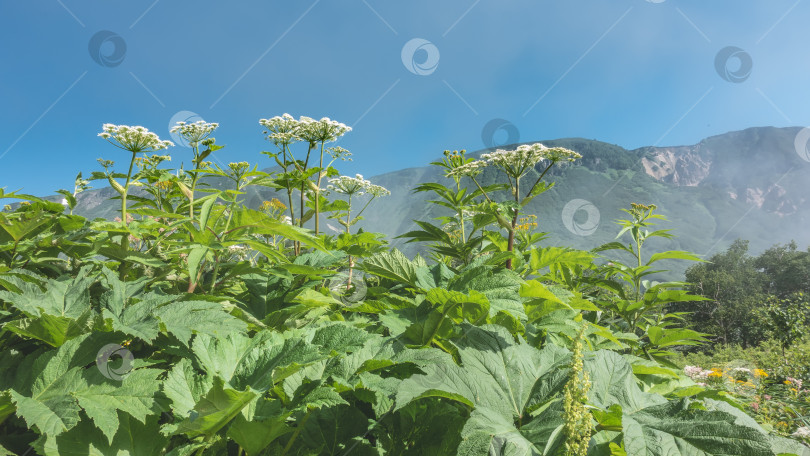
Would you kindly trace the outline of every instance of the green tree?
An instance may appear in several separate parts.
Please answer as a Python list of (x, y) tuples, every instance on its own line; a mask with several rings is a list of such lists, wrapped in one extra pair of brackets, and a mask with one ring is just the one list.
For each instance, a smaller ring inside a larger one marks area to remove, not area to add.
[(713, 255), (708, 262), (694, 265), (686, 271), (686, 281), (690, 283), (690, 291), (710, 299), (706, 301), (674, 305), (672, 310), (691, 312), (689, 318), (695, 330), (715, 335), (717, 340), (725, 344), (733, 343), (740, 344), (744, 347), (758, 344), (764, 337), (764, 328), (752, 317), (752, 313), (765, 299), (764, 289), (768, 277), (757, 268), (755, 259), (748, 254), (748, 241), (738, 239), (724, 252)]
[(799, 251), (795, 241), (791, 241), (788, 245), (782, 246), (778, 244), (763, 252), (754, 262), (755, 267), (762, 270), (768, 278), (765, 288), (766, 292), (782, 298), (797, 292), (810, 292), (810, 248), (806, 251)]

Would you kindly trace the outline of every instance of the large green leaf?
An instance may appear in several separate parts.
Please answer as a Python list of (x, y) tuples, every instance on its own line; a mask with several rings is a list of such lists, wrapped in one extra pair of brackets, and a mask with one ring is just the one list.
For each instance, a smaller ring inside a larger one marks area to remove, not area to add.
[(224, 380), (216, 376), (213, 386), (207, 394), (197, 402), (189, 417), (184, 420), (179, 424), (175, 433), (184, 433), (190, 437), (203, 436), (209, 437), (216, 433), (236, 417), (247, 404), (257, 398), (259, 394), (247, 387), (243, 392), (225, 386)]
[(49, 279), (42, 284), (43, 288), (29, 282), (20, 283), (21, 293), (14, 293), (6, 291), (0, 291), (0, 299), (10, 303), (16, 308), (30, 317), (38, 317), (42, 314), (79, 319), (86, 315), (91, 307), (90, 300), (90, 285), (96, 280), (88, 275), (88, 269), (84, 269), (75, 277), (64, 277), (57, 279)]
[(406, 284), (412, 287), (426, 289), (434, 288), (435, 284), (429, 269), (426, 267), (418, 265), (410, 260), (399, 250), (394, 249), (389, 252), (383, 252), (366, 259), (363, 264), (363, 269), (372, 274), (392, 280), (398, 283)]
[(94, 361), (99, 348), (104, 345), (103, 337), (81, 336), (65, 343), (59, 349), (50, 351), (39, 357), (31, 364), (31, 372), (21, 372), (14, 387), (10, 392), (11, 398), (15, 405), (17, 415), (24, 419), (30, 428), (35, 426), (41, 434), (58, 435), (74, 427), (79, 421), (80, 407), (71, 393), (86, 388), (87, 384), (83, 376), (83, 367)]
[(110, 380), (103, 377), (97, 369), (91, 369), (84, 374), (88, 385), (83, 388), (72, 391), (72, 395), (77, 399), (79, 404), (97, 427), (102, 430), (111, 445), (113, 439), (119, 428), (118, 411), (124, 411), (142, 423), (146, 423), (147, 416), (158, 412), (156, 396), (161, 384), (157, 379), (164, 371), (157, 369), (137, 369), (127, 374), (121, 382)]
[[(425, 374), (413, 376), (403, 381), (396, 398), (397, 410), (420, 398), (438, 397), (456, 401), (473, 408), (473, 413), (462, 431), (463, 442), (460, 448), (471, 454), (492, 448), (511, 448), (508, 454), (523, 455), (543, 454), (548, 439), (563, 422), (552, 404), (567, 380), (567, 366), (570, 356), (566, 350), (553, 345), (540, 350), (521, 342), (515, 342), (511, 334), (500, 326), (468, 327), (464, 336), (458, 342), (461, 366), (447, 361), (423, 367)], [(538, 410), (539, 416), (531, 415)]]
[(735, 424), (735, 417), (725, 412), (690, 409), (687, 399), (652, 406), (631, 414), (623, 414), (622, 423), (624, 435), (624, 448), (628, 455), (651, 456), (665, 455), (702, 456), (717, 455), (774, 456), (768, 436), (752, 428)]
[(143, 423), (122, 412), (118, 412), (119, 429), (110, 443), (102, 432), (95, 428), (91, 421), (84, 419), (70, 431), (57, 436), (41, 437), (34, 446), (40, 454), (47, 456), (152, 456), (165, 453), (167, 438), (160, 434), (158, 424), (158, 415), (149, 415)]
[(201, 374), (196, 371), (189, 359), (184, 358), (174, 366), (162, 383), (162, 391), (172, 402), (172, 412), (179, 417), (187, 417), (195, 405), (210, 389), (213, 385), (213, 375), (207, 371)]

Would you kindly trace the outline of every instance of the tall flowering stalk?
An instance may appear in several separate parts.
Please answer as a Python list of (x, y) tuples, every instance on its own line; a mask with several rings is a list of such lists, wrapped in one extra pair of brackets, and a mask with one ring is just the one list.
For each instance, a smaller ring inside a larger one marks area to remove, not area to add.
[[(267, 139), (272, 142), (281, 150), (281, 160), (277, 154), (266, 153), (274, 158), (284, 172), (280, 184), (286, 188), (291, 218), (296, 221), (292, 199), (293, 187), (300, 189), (300, 217), (296, 220), (301, 228), (313, 213), (306, 214), (305, 201), (307, 190), (314, 195), (315, 234), (319, 234), (320, 224), (320, 195), (322, 191), (322, 178), (338, 174), (330, 166), (336, 159), (349, 160), (350, 153), (341, 147), (325, 147), (326, 143), (333, 142), (351, 130), (349, 126), (325, 117), (319, 120), (304, 116), (296, 120), (293, 116), (286, 114), (266, 119), (260, 119), (259, 123), (265, 128), (264, 133)], [(289, 147), (296, 142), (305, 142), (308, 147), (304, 160), (295, 160)], [(310, 169), (311, 151), (319, 149), (318, 168)], [(331, 155), (332, 159), (330, 163), (324, 163), (325, 154)], [(308, 179), (316, 172), (313, 182)], [(291, 170), (296, 172), (294, 178), (290, 174)]]
[[(471, 178), (483, 195), (494, 209), (494, 213), (500, 225), (508, 230), (508, 237), (507, 250), (511, 253), (514, 249), (516, 229), (520, 210), (524, 207), (536, 196), (549, 188), (540, 182), (553, 165), (559, 162), (572, 162), (582, 156), (571, 150), (559, 147), (549, 148), (540, 143), (529, 145), (522, 145), (513, 151), (497, 150), (491, 153), (482, 154), (480, 160), (468, 161), (461, 161), (448, 172), (448, 176), (455, 178), (465, 176)], [(506, 208), (498, 207), (477, 181), (476, 176), (482, 173), (484, 169), (490, 166), (498, 168), (506, 175), (511, 191), (514, 204)], [(521, 179), (534, 169), (539, 164), (546, 166), (526, 193), (522, 193)], [(512, 259), (507, 259), (506, 268), (512, 269)], [(511, 221), (504, 217), (504, 212), (511, 216)]]
[(299, 122), (289, 114), (285, 113), (284, 115), (265, 119), (260, 119), (259, 124), (266, 128), (263, 133), (266, 135), (266, 139), (275, 144), (281, 150), (282, 160), (278, 159), (277, 154), (268, 154), (275, 159), (283, 171), (284, 181), (283, 185), (287, 192), (288, 206), (291, 220), (295, 223), (296, 217), (292, 197), (293, 186), (288, 177), (289, 167), (295, 162), (290, 151), (290, 145), (301, 140), (298, 135), (300, 128)]
[(567, 456), (586, 456), (592, 432), (591, 416), (587, 408), (587, 395), (591, 385), (588, 372), (584, 370), (583, 355), (583, 347), (584, 335), (588, 324), (584, 324), (578, 336), (574, 341), (571, 370), (569, 379), (564, 388), (564, 414), (565, 422), (564, 429), (566, 436), (565, 448)]
[[(307, 117), (302, 117), (300, 121), (302, 125), (301, 131), (299, 135), (303, 141), (308, 142), (309, 146), (304, 166), (304, 171), (306, 171), (310, 155), (310, 151), (319, 146), (319, 162), (317, 176), (314, 188), (312, 188), (314, 193), (315, 211), (314, 215), (315, 223), (315, 235), (319, 233), (320, 196), (322, 179), (328, 174), (328, 170), (324, 168), (324, 160), (325, 144), (328, 142), (333, 142), (345, 134), (351, 131), (351, 128), (342, 123), (330, 119), (325, 117), (317, 121)], [(304, 187), (302, 183), (302, 197), (303, 199)]]
[(115, 146), (131, 153), (131, 158), (124, 185), (120, 185), (109, 173), (107, 176), (111, 185), (121, 196), (122, 203), (121, 208), (121, 219), (123, 224), (127, 226), (127, 197), (132, 178), (132, 171), (138, 153), (155, 152), (175, 145), (170, 141), (160, 140), (158, 135), (141, 126), (135, 126), (104, 124), (102, 133), (97, 134)]
[[(346, 176), (330, 179), (326, 190), (346, 195), (348, 198), (348, 202), (345, 215), (345, 220), (338, 219), (339, 223), (345, 227), (347, 236), (350, 233), (350, 227), (359, 221), (363, 212), (375, 198), (390, 195), (390, 191), (381, 186), (373, 184), (364, 178), (360, 173), (354, 177)], [(372, 195), (371, 197), (355, 217), (351, 218), (352, 202), (353, 196), (362, 196), (366, 194)], [(349, 255), (349, 275), (347, 283), (347, 290), (351, 285), (354, 262), (353, 257)]]
[[(199, 177), (200, 170), (203, 166), (203, 160), (211, 153), (223, 146), (214, 146), (215, 139), (209, 136), (218, 128), (219, 123), (208, 123), (202, 120), (193, 123), (179, 122), (169, 131), (172, 133), (177, 134), (186, 140), (189, 145), (192, 149), (193, 155), (192, 162), (195, 169), (191, 171), (192, 177), (190, 189), (186, 189), (180, 184), (183, 191), (189, 200), (189, 217), (194, 218), (194, 193)], [(199, 145), (207, 146), (208, 148), (202, 152), (199, 151)]]

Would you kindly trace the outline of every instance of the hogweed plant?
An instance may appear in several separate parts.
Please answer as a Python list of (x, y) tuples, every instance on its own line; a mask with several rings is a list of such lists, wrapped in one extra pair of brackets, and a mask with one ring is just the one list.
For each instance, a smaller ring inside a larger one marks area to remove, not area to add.
[(434, 218), (440, 222), (439, 226), (426, 221), (414, 220), (420, 229), (411, 231), (399, 236), (401, 238), (409, 238), (409, 242), (431, 242), (434, 258), (451, 266), (469, 264), (480, 252), (480, 248), (484, 239), (483, 233), (486, 226), (494, 222), (494, 218), (483, 211), (475, 210), (480, 204), (475, 200), (486, 191), (493, 192), (507, 187), (499, 184), (470, 190), (461, 183), (463, 175), (455, 171), (460, 168), (475, 167), (475, 159), (466, 157), (466, 151), (446, 150), (441, 161), (432, 162), (431, 165), (441, 168), (444, 176), (452, 180), (454, 185), (450, 187), (434, 182), (423, 183), (415, 188), (413, 192), (433, 192), (439, 199), (427, 201), (433, 205), (451, 211), (449, 216), (441, 215)]
[[(351, 235), (350, 228), (362, 219), (362, 214), (374, 199), (390, 195), (390, 191), (379, 185), (372, 184), (369, 180), (364, 179), (360, 173), (354, 177), (346, 176), (341, 176), (329, 180), (328, 191), (344, 195), (348, 198), (345, 202), (338, 200), (341, 202), (336, 201), (333, 206), (336, 210), (331, 217), (336, 218), (339, 223), (345, 227), (345, 235)], [(352, 208), (353, 198), (365, 196), (365, 194), (370, 196), (360, 211), (352, 218)], [(351, 286), (352, 276), (352, 272), (355, 265), (353, 256), (349, 255), (349, 274), (347, 284), (347, 288)]]
[[(528, 145), (522, 145), (514, 150), (496, 150), (495, 152), (482, 154), (481, 159), (466, 162), (454, 167), (448, 174), (453, 177), (469, 177), (489, 203), (488, 210), (496, 219), (500, 226), (508, 231), (507, 252), (513, 253), (519, 215), (524, 207), (538, 195), (550, 189), (554, 184), (549, 185), (542, 181), (546, 174), (555, 164), (563, 162), (572, 162), (582, 157), (579, 153), (560, 147), (549, 148), (540, 143)], [(502, 203), (496, 203), (493, 199), (479, 183), (476, 177), (486, 168), (491, 166), (501, 170), (505, 175), (512, 199)], [(525, 186), (521, 186), (522, 180), (539, 165), (544, 166), (543, 170), (524, 194)], [(506, 260), (506, 267), (512, 270), (512, 258)]]
[(105, 175), (111, 186), (121, 195), (121, 219), (123, 224), (127, 225), (127, 197), (133, 176), (132, 172), (138, 154), (159, 151), (175, 145), (172, 141), (161, 140), (158, 135), (141, 126), (135, 126), (104, 124), (102, 132), (97, 135), (115, 146), (131, 153), (130, 162), (123, 186), (114, 179), (119, 176), (108, 171)]
[[(194, 218), (194, 205), (195, 191), (200, 175), (201, 171), (205, 168), (204, 161), (211, 153), (224, 147), (215, 144), (215, 138), (210, 136), (218, 127), (219, 123), (208, 123), (202, 120), (193, 123), (179, 122), (170, 130), (171, 133), (176, 134), (183, 138), (192, 149), (193, 156), (192, 159), (193, 169), (188, 171), (191, 175), (191, 181), (190, 188), (178, 180), (178, 184), (189, 201), (189, 217)], [(207, 148), (200, 153), (200, 146), (204, 146)]]
[[(327, 143), (334, 142), (347, 133), (351, 131), (351, 127), (325, 117), (319, 120), (304, 116), (297, 120), (290, 115), (286, 114), (266, 119), (260, 119), (259, 124), (266, 128), (263, 132), (268, 140), (279, 148), (279, 153), (263, 152), (274, 159), (283, 171), (275, 180), (277, 187), (286, 189), (291, 217), (301, 228), (310, 218), (314, 217), (314, 228), (316, 236), (320, 231), (320, 217), (323, 201), (321, 196), (323, 179), (339, 174), (331, 165), (337, 160), (350, 160), (351, 153), (340, 147), (326, 147)], [(307, 151), (303, 160), (297, 159), (293, 156), (290, 146), (297, 142), (304, 142), (307, 146)], [(292, 198), (294, 189), (299, 191), (300, 207), (299, 218), (295, 217)], [(313, 150), (318, 150), (318, 167), (310, 166)], [(306, 197), (310, 192), (314, 206), (310, 212), (306, 210)], [(325, 164), (326, 155), (331, 156), (331, 161)]]

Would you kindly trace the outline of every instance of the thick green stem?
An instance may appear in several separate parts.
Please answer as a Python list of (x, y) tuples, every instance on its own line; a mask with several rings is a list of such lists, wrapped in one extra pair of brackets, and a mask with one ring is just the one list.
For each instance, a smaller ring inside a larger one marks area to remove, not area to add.
[[(511, 223), (511, 227), (509, 233), (507, 249), (508, 252), (512, 252), (514, 250), (514, 246), (516, 227), (518, 217), (519, 213), (519, 208), (515, 208), (513, 216)], [(519, 184), (520, 176), (516, 176), (515, 183), (514, 194), (515, 200), (519, 205), (520, 186)], [(511, 270), (513, 267), (512, 258), (508, 258), (506, 262), (506, 268)]]
[[(210, 289), (210, 293), (213, 294), (215, 288), (217, 283), (218, 272), (220, 263), (220, 255), (216, 253), (216, 259)], [(227, 234), (229, 226), (231, 222), (234, 210), (236, 206), (238, 196), (234, 195), (233, 200), (230, 205), (228, 217), (226, 224), (223, 230), (223, 233)], [(236, 187), (237, 192), (241, 191), (241, 189), (238, 180)], [(201, 227), (202, 230), (205, 227)]]
[[(124, 190), (121, 196), (122, 201), (121, 216), (123, 225), (127, 227), (127, 196), (133, 168), (137, 152), (132, 152), (132, 156), (125, 184), (123, 187)], [(122, 248), (124, 245), (122, 241)], [(125, 239), (129, 239), (126, 236)]]
[(285, 456), (290, 449), (291, 449), (292, 445), (295, 441), (306, 423), (311, 414), (311, 410), (307, 410), (307, 412), (305, 416), (301, 422), (296, 428), (296, 430), (287, 444), (282, 451), (281, 456)]
[[(131, 160), (128, 171), (126, 180), (121, 197), (122, 201), (122, 207), (121, 212), (122, 224), (127, 228), (127, 197), (134, 164), (137, 152), (133, 151)], [(124, 280), (127, 274), (129, 267), (129, 263), (124, 260), (122, 260), (119, 271), (119, 279)], [(129, 247), (129, 236), (127, 232), (123, 233), (120, 245), (123, 251), (128, 251)]]
[(319, 197), (321, 182), (323, 175), (323, 161), (324, 147), (324, 143), (322, 140), (321, 144), (319, 166), (317, 184), (317, 188), (315, 191), (315, 235), (319, 235), (319, 222), (320, 204)]

